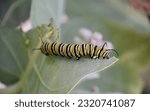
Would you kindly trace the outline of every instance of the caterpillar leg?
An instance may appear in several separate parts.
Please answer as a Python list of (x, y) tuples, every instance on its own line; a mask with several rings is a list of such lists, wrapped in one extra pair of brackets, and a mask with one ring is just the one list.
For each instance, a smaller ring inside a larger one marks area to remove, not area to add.
[(98, 57), (97, 56), (93, 56), (92, 59), (97, 59)]
[(77, 57), (76, 60), (79, 60), (80, 58), (81, 57)]

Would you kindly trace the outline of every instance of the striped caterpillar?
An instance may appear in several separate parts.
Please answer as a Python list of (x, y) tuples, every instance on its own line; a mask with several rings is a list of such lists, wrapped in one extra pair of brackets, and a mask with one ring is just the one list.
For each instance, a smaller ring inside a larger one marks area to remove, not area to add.
[(41, 50), (42, 53), (46, 55), (54, 55), (58, 56), (57, 55), (70, 58), (74, 57), (75, 58), (78, 60), (82, 57), (85, 56), (87, 56), (91, 58), (92, 59), (101, 58), (106, 59), (104, 58), (108, 59), (110, 58), (110, 54), (113, 50), (118, 56), (118, 53), (113, 49), (106, 49), (104, 48), (106, 44), (106, 42), (100, 47), (96, 45), (88, 44), (68, 44), (56, 42), (43, 42), (43, 43), (40, 48), (35, 49), (37, 50)]

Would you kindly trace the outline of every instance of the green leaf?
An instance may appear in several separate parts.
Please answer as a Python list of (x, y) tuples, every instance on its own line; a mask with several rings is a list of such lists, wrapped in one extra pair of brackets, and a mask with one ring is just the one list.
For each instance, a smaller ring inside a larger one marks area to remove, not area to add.
[(55, 20), (56, 26), (59, 27), (60, 25), (61, 20), (60, 22), (60, 20), (62, 16), (63, 12), (63, 10), (64, 0), (32, 0), (31, 12), (30, 16), (31, 22), (33, 27), (35, 27), (42, 24), (48, 24), (51, 17)]
[(28, 60), (24, 40), (22, 36), (21, 32), (14, 29), (8, 28), (0, 28), (0, 81), (4, 82), (5, 84), (9, 85), (18, 81), (20, 77), (22, 72), (24, 69), (26, 65)]
[[(92, 91), (95, 86), (101, 91), (97, 93), (140, 93), (143, 87), (143, 82), (140, 74), (149, 70), (150, 60), (148, 56), (150, 55), (149, 51), (150, 49), (150, 42), (149, 23), (147, 19), (143, 15), (132, 8), (127, 2), (122, 0), (118, 1), (105, 0), (92, 0), (94, 1), (86, 0), (82, 0), (78, 1), (68, 1), (66, 6), (67, 17), (68, 15), (69, 19), (63, 27), (63, 42), (71, 42), (74, 37), (78, 35), (77, 33), (81, 28), (85, 27), (90, 29), (94, 32), (95, 31), (101, 32), (103, 34), (104, 40), (107, 40), (113, 43), (115, 50), (117, 50), (119, 54), (119, 61), (112, 67), (107, 70), (100, 72), (100, 78), (96, 79), (88, 80), (82, 82), (74, 89), (72, 93), (94, 93)], [(82, 10), (81, 10), (77, 7), (82, 7)], [(83, 6), (80, 6), (85, 3), (87, 3)]]
[[(60, 57), (53, 57), (55, 58), (50, 57), (46, 57), (46, 62), (43, 67), (43, 69), (42, 70), (40, 66), (36, 69), (41, 69), (39, 72), (39, 75), (33, 75), (30, 80), (31, 82), (27, 85), (31, 87), (29, 89), (28, 87), (29, 94), (30, 92), (35, 93), (67, 93), (85, 76), (94, 72), (98, 72), (102, 70), (116, 62), (117, 60), (116, 58), (112, 58), (108, 60), (90, 60), (89, 58), (85, 59), (82, 59), (78, 61), (76, 60), (71, 60)], [(33, 81), (37, 81), (33, 83)]]
[[(98, 21), (96, 25), (95, 22), (94, 18), (89, 20), (88, 18), (87, 21), (84, 17), (83, 19), (80, 18), (81, 21), (84, 20), (83, 22), (80, 22), (79, 19), (73, 19), (68, 22), (63, 33), (66, 35), (64, 39), (64, 40), (69, 41), (69, 34), (74, 33), (73, 30), (76, 30), (83, 26), (89, 27), (92, 29), (99, 30), (108, 37), (103, 39), (106, 39), (111, 40), (119, 54), (119, 62), (109, 69), (100, 73), (101, 77), (97, 79), (88, 80), (81, 82), (81, 84), (74, 89), (72, 93), (94, 93), (96, 92), (92, 92), (94, 87), (96, 87), (101, 91), (96, 93), (140, 93), (143, 87), (142, 79), (140, 74), (142, 73), (139, 73), (149, 69), (150, 61), (149, 57), (150, 53), (149, 51), (150, 49), (150, 35), (146, 33), (142, 33), (134, 30), (134, 29), (126, 27), (115, 22), (112, 21), (100, 20), (104, 22), (100, 23)], [(72, 28), (71, 32), (65, 33), (64, 32), (70, 28), (71, 26)], [(93, 25), (91, 26), (89, 25), (92, 21)], [(97, 26), (99, 25), (100, 27)]]
[(126, 64), (123, 64), (119, 62), (121, 58), (119, 58), (119, 61), (114, 65), (106, 70), (103, 71), (98, 74), (100, 75), (96, 78), (86, 78), (78, 85), (73, 89), (71, 93), (105, 93), (126, 93), (124, 94), (133, 93), (141, 93), (143, 86), (142, 80), (137, 72)]
[[(17, 85), (12, 85), (9, 87), (5, 89), (0, 91), (2, 93), (9, 93), (14, 92), (14, 93), (19, 91), (22, 90), (22, 93), (67, 93), (84, 77), (89, 74), (103, 70), (116, 62), (118, 59), (114, 58), (106, 59), (101, 59), (93, 60), (89, 58), (81, 58), (79, 61), (75, 59), (69, 59), (61, 57), (51, 56), (48, 57), (40, 53), (40, 51), (35, 52), (31, 52), (31, 48), (34, 48), (35, 42), (31, 43), (37, 39), (39, 33), (38, 28), (28, 33), (23, 36), (23, 37), (27, 37), (23, 40), (22, 35), (19, 31), (13, 30), (4, 30), (0, 32), (1, 38), (1, 61), (2, 61), (0, 66), (5, 72), (1, 72), (1, 81), (5, 81), (6, 78), (6, 83), (9, 79), (9, 82), (15, 80), (17, 75), (17, 79), (21, 78), (20, 79), (19, 81), (14, 81), (19, 83), (15, 84)], [(42, 32), (46, 32), (41, 34), (44, 34), (48, 32), (47, 27), (43, 26), (42, 27)], [(28, 50), (25, 50), (25, 40), (29, 41), (27, 45)], [(28, 51), (28, 53), (29, 61), (27, 58), (27, 51)], [(12, 71), (10, 72), (8, 74), (8, 71)], [(14, 37), (13, 39), (10, 37)], [(38, 55), (40, 55), (39, 59)]]
[[(75, 59), (71, 59), (55, 56), (46, 56), (41, 53), (39, 52), (41, 51), (37, 51), (40, 56), (35, 60), (36, 62), (33, 73), (29, 77), (28, 83), (25, 86), (24, 84), (24, 88), (23, 93), (67, 93), (83, 78), (87, 75), (92, 73), (94, 72), (98, 72), (102, 70), (115, 63), (118, 59), (114, 57), (107, 60), (101, 59), (93, 60), (89, 58), (81, 58), (79, 61)], [(29, 32), (28, 32), (26, 36), (28, 37), (32, 44), (31, 47), (34, 48), (36, 43), (31, 41), (37, 41), (33, 39), (38, 39), (38, 35), (43, 34), (45, 34), (41, 32), (44, 31), (46, 34), (46, 30), (48, 31), (46, 26), (42, 26), (42, 28), (37, 28)], [(39, 29), (43, 29), (41, 31), (37, 30)], [(34, 52), (32, 52), (30, 56), (31, 57), (33, 53)]]

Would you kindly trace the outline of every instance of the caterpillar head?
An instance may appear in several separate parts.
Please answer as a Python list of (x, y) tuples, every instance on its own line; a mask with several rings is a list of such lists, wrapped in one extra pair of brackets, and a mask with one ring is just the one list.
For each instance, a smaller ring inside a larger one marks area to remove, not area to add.
[(42, 42), (42, 46), (41, 44), (40, 48), (35, 48), (31, 50), (40, 50), (43, 54), (48, 55), (49, 55), (47, 51), (48, 49), (47, 50), (48, 44), (48, 42), (44, 42), (46, 43)]
[(40, 48), (41, 52), (46, 55), (49, 55), (48, 50), (48, 44), (50, 43), (46, 42), (42, 44)]

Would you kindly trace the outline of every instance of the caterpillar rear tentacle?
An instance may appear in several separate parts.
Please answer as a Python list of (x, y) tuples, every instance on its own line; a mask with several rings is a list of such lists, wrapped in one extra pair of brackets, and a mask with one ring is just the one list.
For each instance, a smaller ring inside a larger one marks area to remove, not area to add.
[(119, 58), (119, 53), (114, 49), (106, 49), (106, 51), (110, 51), (111, 53), (114, 52), (115, 52), (117, 58), (118, 56)]

